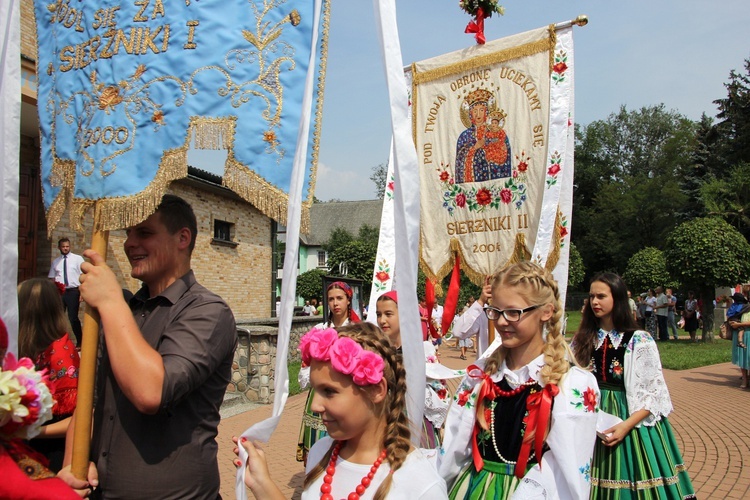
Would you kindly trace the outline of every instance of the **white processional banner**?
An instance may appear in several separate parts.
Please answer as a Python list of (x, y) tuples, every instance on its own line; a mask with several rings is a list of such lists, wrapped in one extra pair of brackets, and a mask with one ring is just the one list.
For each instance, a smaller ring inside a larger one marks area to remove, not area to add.
[[(552, 146), (549, 142), (555, 136), (563, 136), (562, 146), (566, 145), (570, 111), (550, 102), (550, 87), (566, 80), (567, 67), (556, 50), (557, 32), (550, 26), (413, 64), (413, 130), (420, 164), (421, 222), (420, 264), (429, 278), (439, 280), (451, 271), (456, 253), (460, 254), (463, 271), (476, 283), (511, 262), (532, 258), (539, 234), (547, 235), (544, 257), (536, 260), (553, 270), (559, 258), (560, 214), (558, 210), (565, 148)], [(551, 132), (551, 126), (559, 127), (562, 122), (562, 131)], [(557, 110), (551, 119), (551, 108)]]

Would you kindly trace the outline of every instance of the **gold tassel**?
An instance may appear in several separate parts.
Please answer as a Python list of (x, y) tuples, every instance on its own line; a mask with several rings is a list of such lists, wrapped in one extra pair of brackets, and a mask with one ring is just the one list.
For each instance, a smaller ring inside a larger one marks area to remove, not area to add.
[(551, 244), (552, 248), (548, 256), (545, 267), (548, 271), (552, 272), (559, 261), (560, 255), (560, 228), (562, 220), (562, 213), (558, 207), (555, 223), (555, 227), (553, 231), (552, 240)]

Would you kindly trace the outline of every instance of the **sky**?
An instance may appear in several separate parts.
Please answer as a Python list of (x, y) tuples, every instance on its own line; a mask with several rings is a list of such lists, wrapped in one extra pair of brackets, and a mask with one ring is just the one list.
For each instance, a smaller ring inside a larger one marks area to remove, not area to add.
[[(750, 56), (750, 2), (746, 0), (662, 0), (617, 2), (610, 0), (500, 0), (506, 10), (504, 16), (495, 16), (485, 21), (485, 34), (489, 41), (586, 14), (590, 20), (587, 26), (574, 28), (575, 53), (576, 121), (583, 125), (606, 118), (624, 105), (630, 110), (661, 104), (694, 120), (705, 113), (713, 118), (717, 110), (713, 101), (726, 96), (724, 85), (732, 69), (742, 70), (744, 60)], [(318, 169), (314, 195), (321, 201), (376, 199), (375, 185), (370, 179), (373, 167), (387, 162), (390, 142), (390, 114), (382, 56), (374, 19), (372, 2), (364, 0), (331, 0), (330, 32)], [(457, 0), (397, 0), (397, 11), (402, 57), (405, 65), (471, 46), (475, 43), (473, 35), (463, 33), (470, 17), (459, 8)]]

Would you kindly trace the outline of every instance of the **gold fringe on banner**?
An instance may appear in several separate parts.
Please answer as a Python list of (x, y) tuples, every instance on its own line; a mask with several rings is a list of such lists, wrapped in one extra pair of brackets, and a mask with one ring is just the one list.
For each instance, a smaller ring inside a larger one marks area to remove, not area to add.
[(220, 150), (228, 150), (232, 148), (235, 134), (236, 120), (235, 116), (221, 118), (203, 117), (191, 117), (190, 122), (190, 129), (194, 136), (196, 149)]
[(74, 160), (62, 160), (54, 157), (54, 150), (53, 153), (53, 161), (50, 182), (52, 186), (62, 188), (52, 203), (47, 213), (48, 238), (52, 238), (52, 232), (61, 219), (67, 206), (71, 205), (75, 183), (76, 165)]
[(94, 202), (90, 200), (74, 200), (71, 210), (71, 226), (78, 231), (82, 230), (83, 216), (88, 208), (95, 204), (94, 225), (95, 231), (106, 231), (129, 227), (133, 226), (141, 222), (154, 213), (172, 181), (183, 178), (187, 176), (187, 147), (181, 147), (164, 152), (159, 168), (154, 178), (144, 190), (132, 196), (101, 199)]
[(555, 227), (553, 231), (551, 246), (552, 247), (549, 253), (545, 266), (548, 271), (552, 272), (558, 263), (559, 261), (561, 251), (560, 248), (560, 230), (563, 214), (558, 207), (555, 223)]
[[(485, 275), (465, 265), (467, 261), (465, 256), (461, 249), (460, 244), (458, 239), (452, 238), (450, 241), (450, 258), (441, 267), (437, 272), (433, 272), (422, 257), (421, 242), (420, 243), (420, 266), (426, 277), (436, 283), (436, 293), (443, 278), (451, 272), (455, 264), (455, 255), (460, 255), (462, 264), (461, 271), (474, 283), (479, 286), (483, 286)], [(527, 248), (525, 234), (523, 233), (517, 233), (515, 239), (515, 245), (510, 257), (502, 266), (494, 271), (496, 273), (512, 264), (522, 261), (529, 260), (531, 256), (531, 251)], [(442, 293), (442, 287), (440, 289)]]
[[(416, 68), (413, 66), (413, 83), (415, 86), (423, 83), (469, 71), (481, 66), (488, 66), (515, 59), (521, 57), (535, 54), (546, 51), (552, 52), (555, 46), (554, 25), (552, 25), (550, 37), (540, 40), (504, 50), (467, 59), (448, 65), (437, 68), (420, 73), (416, 73)], [(550, 56), (553, 60), (554, 54)], [(412, 95), (416, 95), (415, 91)]]
[[(230, 151), (225, 166), (225, 172), (223, 178), (223, 184), (244, 199), (252, 204), (260, 211), (283, 225), (287, 225), (288, 198), (287, 194), (269, 183), (255, 172), (235, 160)], [(309, 203), (305, 201), (302, 205), (300, 232), (309, 233)]]
[(314, 197), (314, 193), (316, 181), (319, 152), (320, 131), (322, 124), (323, 105), (327, 64), (327, 55), (330, 25), (330, 0), (323, 3), (323, 19), (321, 35), (320, 66), (317, 89), (318, 95), (314, 116), (315, 115), (311, 163), (312, 167), (310, 173), (307, 201), (303, 203), (302, 221), (301, 232), (306, 234), (309, 233), (309, 208), (312, 204)]

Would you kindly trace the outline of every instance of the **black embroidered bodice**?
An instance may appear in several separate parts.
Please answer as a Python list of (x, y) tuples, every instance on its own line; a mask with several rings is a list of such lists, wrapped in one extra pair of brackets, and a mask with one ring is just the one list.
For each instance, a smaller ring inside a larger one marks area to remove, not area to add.
[(609, 336), (606, 336), (601, 346), (593, 352), (593, 360), (594, 374), (598, 383), (618, 386), (624, 389), (624, 359), (627, 346), (632, 338), (634, 332), (627, 332), (622, 334), (622, 338), (616, 349)]

